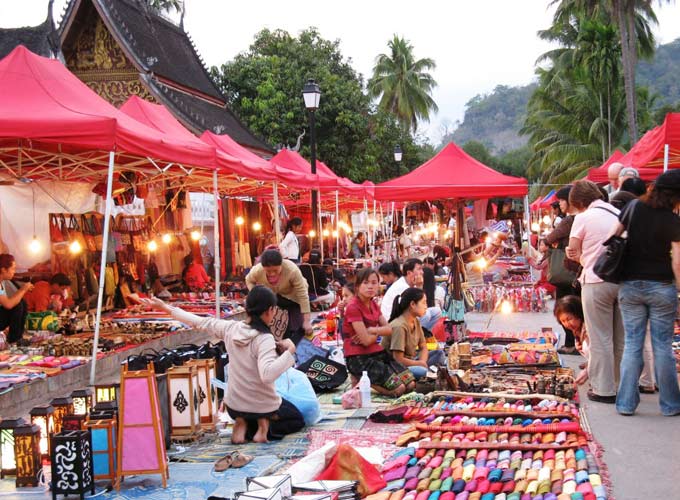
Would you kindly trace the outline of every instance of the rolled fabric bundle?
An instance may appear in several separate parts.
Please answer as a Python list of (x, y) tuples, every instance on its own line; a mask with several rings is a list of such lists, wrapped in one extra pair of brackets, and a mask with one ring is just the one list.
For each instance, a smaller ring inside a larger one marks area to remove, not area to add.
[(442, 483), (443, 482), (439, 479), (432, 479), (429, 484), (427, 489), (431, 491), (439, 491)]
[(446, 492), (450, 492), (452, 488), (453, 484), (453, 479), (450, 477), (446, 477), (441, 483), (440, 487), (440, 491)]
[(403, 489), (398, 489), (400, 490), (393, 491), (389, 498), (389, 500), (403, 500), (406, 493), (407, 492)]

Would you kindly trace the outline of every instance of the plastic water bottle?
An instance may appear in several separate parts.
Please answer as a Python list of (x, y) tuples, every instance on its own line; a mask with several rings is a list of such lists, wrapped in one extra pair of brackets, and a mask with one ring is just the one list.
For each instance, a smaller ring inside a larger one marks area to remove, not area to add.
[(369, 377), (366, 371), (363, 371), (359, 383), (359, 388), (361, 396), (362, 408), (369, 407), (371, 406), (371, 382)]

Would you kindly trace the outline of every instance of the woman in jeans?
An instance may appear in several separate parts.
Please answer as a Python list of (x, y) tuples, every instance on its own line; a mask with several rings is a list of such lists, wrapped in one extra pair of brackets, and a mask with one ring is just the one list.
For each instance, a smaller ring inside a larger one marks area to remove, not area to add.
[(677, 306), (677, 288), (680, 284), (680, 218), (672, 211), (680, 207), (680, 170), (672, 170), (658, 177), (651, 192), (640, 201), (631, 202), (622, 214), (615, 232), (620, 235), (626, 229), (628, 234), (619, 299), (625, 330), (625, 347), (621, 365), (621, 377), (616, 400), (616, 410), (623, 415), (633, 415), (640, 401), (638, 381), (643, 365), (642, 351), (648, 323), (650, 328), (657, 384), (659, 388), (659, 402), (662, 414), (667, 416), (680, 415), (680, 394), (672, 345)]

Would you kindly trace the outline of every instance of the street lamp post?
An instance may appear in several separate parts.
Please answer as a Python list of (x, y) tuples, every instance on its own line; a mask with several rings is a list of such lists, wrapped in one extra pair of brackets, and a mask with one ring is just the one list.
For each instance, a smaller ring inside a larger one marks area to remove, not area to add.
[[(403, 154), (402, 150), (399, 144), (397, 144), (394, 149), (394, 159), (397, 164), (401, 162)], [(402, 216), (403, 222), (403, 227), (405, 231), (406, 223), (406, 209), (404, 204), (403, 213), (403, 218)], [(399, 175), (399, 171), (397, 171), (397, 176)]]
[[(311, 173), (316, 175), (316, 142), (315, 119), (315, 112), (318, 108), (321, 94), (318, 84), (312, 79), (309, 79), (303, 88), (302, 92), (305, 104), (309, 114), (310, 125)], [(316, 234), (320, 234), (318, 223), (318, 190), (312, 189), (312, 227)]]

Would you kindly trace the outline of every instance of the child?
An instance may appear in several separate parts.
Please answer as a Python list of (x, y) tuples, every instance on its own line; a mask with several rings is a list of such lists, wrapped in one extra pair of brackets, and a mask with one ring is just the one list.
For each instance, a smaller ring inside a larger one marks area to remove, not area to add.
[(198, 330), (209, 332), (224, 339), (230, 359), (228, 366), (228, 383), (225, 399), (229, 415), (235, 420), (232, 436), (232, 444), (243, 444), (250, 438), (255, 442), (266, 442), (270, 439), (280, 439), (283, 435), (300, 430), (304, 425), (303, 416), (291, 403), (280, 397), (275, 388), (275, 380), (294, 364), (295, 344), (289, 339), (276, 341), (269, 327), (274, 317), (277, 300), (273, 292), (264, 286), (255, 286), (249, 291), (245, 304), (248, 318), (244, 321), (220, 320), (200, 317), (171, 306), (158, 299), (145, 299), (143, 303), (167, 312), (180, 321)]

